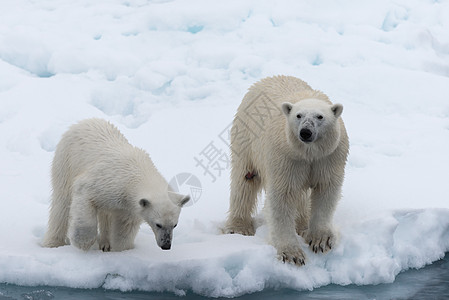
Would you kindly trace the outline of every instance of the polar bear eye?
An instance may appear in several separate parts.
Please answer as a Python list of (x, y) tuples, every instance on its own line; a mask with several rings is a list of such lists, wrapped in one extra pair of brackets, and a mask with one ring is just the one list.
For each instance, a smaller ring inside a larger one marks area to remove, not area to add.
[(302, 115), (301, 114), (297, 114), (297, 119), (301, 119), (302, 117)]
[(162, 228), (163, 227), (159, 224), (156, 224), (157, 229), (158, 228)]
[(322, 115), (318, 115), (317, 118), (317, 119), (322, 120), (323, 118), (323, 116)]
[(174, 228), (178, 225), (176, 224), (172, 227)]

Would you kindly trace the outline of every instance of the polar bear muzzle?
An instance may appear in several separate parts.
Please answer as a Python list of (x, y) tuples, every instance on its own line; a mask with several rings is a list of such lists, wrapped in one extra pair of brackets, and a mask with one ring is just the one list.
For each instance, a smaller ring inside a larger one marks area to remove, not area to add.
[(313, 133), (310, 129), (306, 128), (304, 128), (300, 130), (300, 137), (301, 141), (306, 142), (304, 143), (309, 143), (313, 141)]
[(163, 250), (170, 250), (172, 242), (173, 232), (174, 227), (167, 227), (157, 224), (156, 223), (156, 228), (153, 230), (155, 234), (157, 245)]

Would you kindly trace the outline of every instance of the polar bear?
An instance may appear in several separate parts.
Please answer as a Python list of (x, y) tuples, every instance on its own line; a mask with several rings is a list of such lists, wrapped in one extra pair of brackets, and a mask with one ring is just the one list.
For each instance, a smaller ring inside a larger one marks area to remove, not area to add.
[(305, 264), (305, 256), (295, 233), (300, 233), (315, 253), (329, 251), (336, 244), (336, 234), (332, 225), (333, 214), (341, 192), (349, 146), (348, 137), (341, 116), (343, 108), (342, 104), (332, 104), (326, 95), (319, 91), (314, 90), (305, 82), (297, 78), (289, 76), (276, 76), (263, 79), (252, 86), (247, 93), (237, 111), (231, 130), (231, 184), (230, 207), (225, 229), (225, 233), (238, 233), (252, 236), (255, 232), (252, 216), (255, 209), (257, 195), (263, 187), (266, 193), (265, 211), (272, 244), (277, 250), (278, 256), (282, 261), (301, 265)]
[(132, 146), (116, 127), (103, 119), (88, 119), (72, 126), (65, 134), (57, 146), (52, 166), (52, 180), (53, 192), (47, 232), (42, 243), (44, 247), (58, 247), (69, 243), (83, 250), (88, 250), (97, 240), (97, 228), (99, 229), (98, 244), (102, 251), (120, 251), (133, 248), (135, 237), (142, 222), (147, 222), (154, 232), (158, 246), (165, 250), (170, 249), (172, 240), (173, 230), (177, 224), (181, 208), (189, 200), (189, 196), (184, 196), (171, 192), (166, 181), (156, 169), (147, 153), (143, 150)]

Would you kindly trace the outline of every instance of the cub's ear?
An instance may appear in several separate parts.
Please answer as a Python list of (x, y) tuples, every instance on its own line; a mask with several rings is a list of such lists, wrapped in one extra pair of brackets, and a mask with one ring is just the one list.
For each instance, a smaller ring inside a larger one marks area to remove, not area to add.
[(182, 207), (190, 200), (190, 196), (188, 195), (183, 195), (173, 192), (169, 192), (169, 197), (173, 203), (180, 207)]
[(343, 109), (343, 105), (339, 104), (335, 104), (331, 106), (331, 109), (335, 117), (337, 118), (341, 116)]
[(290, 116), (289, 115), (292, 109), (293, 105), (291, 103), (287, 102), (284, 103), (283, 102), (281, 107), (283, 112), (286, 116)]
[(146, 208), (150, 206), (151, 205), (149, 200), (145, 199), (141, 199), (140, 201), (139, 199), (139, 204), (142, 208)]
[(182, 207), (189, 201), (190, 201), (190, 195), (183, 195), (181, 199), (178, 204), (181, 208)]

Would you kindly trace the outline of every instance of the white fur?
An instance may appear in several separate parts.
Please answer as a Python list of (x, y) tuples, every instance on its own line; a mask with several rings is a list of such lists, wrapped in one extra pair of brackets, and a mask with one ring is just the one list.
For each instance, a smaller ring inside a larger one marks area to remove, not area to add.
[[(231, 143), (232, 157), (230, 209), (225, 232), (253, 235), (255, 231), (252, 218), (258, 193), (262, 188), (266, 190), (267, 197), (265, 206), (273, 244), (276, 248), (280, 259), (300, 265), (304, 264), (305, 256), (300, 246), (296, 233), (301, 234), (314, 252), (325, 252), (331, 249), (336, 241), (336, 234), (332, 225), (332, 218), (337, 202), (340, 197), (349, 145), (344, 123), (340, 117), (344, 106), (337, 104), (332, 104), (326, 95), (312, 89), (303, 81), (294, 77), (284, 76), (277, 76), (264, 79), (252, 86), (247, 93), (238, 109), (231, 132)], [(302, 141), (301, 129), (307, 129), (303, 136), (310, 134), (309, 141)], [(256, 174), (252, 179), (246, 179), (245, 174)]]
[(99, 230), (98, 244), (103, 251), (120, 251), (133, 248), (135, 237), (142, 222), (148, 223), (154, 231), (157, 243), (161, 248), (170, 249), (173, 229), (177, 223), (181, 208), (189, 199), (189, 197), (171, 193), (165, 180), (157, 170), (146, 152), (129, 144), (125, 137), (112, 124), (100, 119), (89, 119), (72, 126), (63, 136), (57, 147), (53, 161), (52, 170), (53, 193), (47, 232), (44, 238), (43, 247), (58, 247), (69, 243), (83, 250), (88, 250), (97, 239), (97, 234)]

